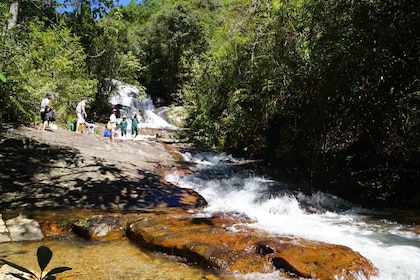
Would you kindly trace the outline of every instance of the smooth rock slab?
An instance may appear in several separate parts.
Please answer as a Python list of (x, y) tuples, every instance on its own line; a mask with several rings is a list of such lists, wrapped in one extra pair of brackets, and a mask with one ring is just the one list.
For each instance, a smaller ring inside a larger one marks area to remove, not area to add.
[(11, 240), (10, 235), (9, 237), (9, 232), (2, 218), (2, 216), (0, 213), (0, 243), (6, 242), (10, 242)]
[(11, 241), (15, 241), (36, 240), (40, 240), (44, 238), (44, 236), (41, 230), (40, 226), (36, 220), (29, 219), (22, 215), (20, 215), (12, 219), (7, 220), (5, 224), (9, 232)]
[(257, 272), (262, 273), (285, 272), (292, 276), (319, 279), (369, 279), (378, 273), (377, 269), (365, 258), (358, 253), (345, 246), (316, 242), (299, 238), (293, 238), (269, 234), (266, 232), (250, 228), (245, 224), (253, 222), (245, 217), (223, 214), (211, 217), (199, 217), (183, 212), (182, 213), (154, 214), (143, 214), (136, 220), (130, 221), (126, 233), (129, 238), (139, 245), (146, 248), (185, 258), (190, 262), (233, 272), (237, 271), (245, 274)]
[(1, 267), (0, 268), (0, 280), (14, 280), (19, 279), (10, 274), (13, 273), (19, 275), (23, 278), (21, 279), (30, 279), (31, 275), (27, 273), (24, 273), (6, 264)]

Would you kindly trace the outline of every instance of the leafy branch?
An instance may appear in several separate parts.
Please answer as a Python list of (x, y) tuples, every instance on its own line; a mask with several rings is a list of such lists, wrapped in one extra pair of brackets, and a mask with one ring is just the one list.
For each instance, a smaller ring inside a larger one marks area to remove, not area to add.
[(39, 277), (34, 273), (28, 269), (3, 259), (0, 259), (3, 263), (8, 265), (22, 272), (30, 275), (30, 278), (26, 278), (26, 277), (19, 273), (8, 273), (11, 275), (19, 279), (26, 280), (30, 279), (45, 280), (55, 280), (56, 278), (55, 274), (61, 273), (73, 269), (69, 267), (58, 267), (54, 268), (44, 275), (44, 271), (50, 261), (52, 257), (52, 251), (48, 247), (44, 246), (40, 246), (37, 251), (38, 264), (41, 271)]

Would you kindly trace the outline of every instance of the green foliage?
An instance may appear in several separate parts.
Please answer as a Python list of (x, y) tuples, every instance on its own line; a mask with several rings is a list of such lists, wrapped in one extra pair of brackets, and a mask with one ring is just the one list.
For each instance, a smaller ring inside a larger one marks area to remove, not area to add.
[(168, 102), (182, 99), (182, 93), (184, 86), (190, 83), (192, 78), (190, 73), (196, 64), (200, 55), (204, 50), (206, 46), (206, 41), (204, 35), (204, 31), (200, 24), (200, 14), (192, 11), (187, 4), (181, 3), (169, 6), (165, 9), (162, 9), (153, 19), (153, 23), (145, 31), (145, 35), (147, 39), (147, 45), (145, 58), (149, 70), (143, 81), (149, 91), (158, 97), (162, 98)]
[[(397, 193), (415, 193), (407, 186), (419, 181), (419, 117), (420, 35), (416, 28), (420, 23), (420, 6), (413, 0), (364, 0), (360, 1), (342, 0), (321, 1), (317, 0), (256, 1), (246, 0), (196, 0), (192, 1), (148, 0), (117, 8), (109, 1), (84, 1), (70, 2), (77, 5), (68, 11), (53, 17), (51, 5), (38, 10), (26, 3), (23, 8), (29, 12), (20, 18), (17, 30), (0, 29), (0, 41), (3, 47), (0, 51), (0, 103), (3, 121), (26, 122), (36, 119), (39, 100), (46, 91), (57, 92), (52, 104), (59, 109), (58, 115), (67, 121), (74, 113), (74, 107), (81, 96), (95, 91), (91, 105), (96, 113), (90, 115), (96, 119), (109, 110), (108, 100), (115, 87), (114, 79), (136, 85), (147, 93), (167, 104), (186, 105), (190, 115), (188, 122), (195, 140), (200, 145), (260, 158), (264, 157), (268, 144), (275, 155), (275, 166), (306, 172), (313, 183), (321, 186), (349, 182), (386, 198), (397, 197)], [(6, 4), (0, 2), (0, 24), (5, 27), (9, 11)], [(275, 137), (268, 142), (262, 128), (271, 123)]]
[(51, 26), (47, 26), (41, 21), (30, 21), (20, 27), (21, 29), (8, 30), (1, 33), (1, 39), (4, 43), (4, 48), (0, 50), (1, 59), (0, 64), (3, 73), (8, 77), (7, 82), (0, 84), (1, 100), (3, 116), (3, 121), (21, 123), (36, 121), (39, 116), (39, 104), (46, 92), (55, 92), (53, 106), (56, 110), (60, 121), (65, 122), (74, 114), (75, 103), (83, 96), (93, 91), (94, 81), (86, 78), (85, 57), (77, 38), (73, 36), (67, 28), (61, 24), (57, 23)]
[(11, 275), (19, 279), (25, 280), (27, 279), (48, 280), (52, 280), (57, 279), (55, 275), (72, 269), (68, 267), (58, 267), (54, 268), (44, 275), (44, 272), (50, 261), (52, 257), (53, 253), (48, 247), (44, 246), (40, 246), (37, 251), (37, 258), (40, 271), (39, 277), (35, 273), (28, 269), (3, 259), (0, 259), (3, 263), (8, 265), (24, 273), (29, 274), (26, 279), (26, 277), (19, 273), (8, 273)]
[(420, 174), (410, 168), (419, 164), (417, 158), (419, 145), (418, 128), (418, 108), (417, 98), (419, 90), (419, 36), (414, 27), (419, 23), (419, 7), (412, 1), (329, 1), (304, 0), (300, 1), (273, 1), (269, 3), (250, 1), (224, 1), (222, 14), (224, 19), (214, 31), (214, 35), (196, 84), (197, 110), (192, 113), (191, 125), (196, 132), (196, 139), (210, 146), (262, 156), (264, 149), (258, 123), (273, 122), (278, 136), (276, 144), (277, 165), (307, 171), (313, 183), (326, 185), (331, 178), (343, 184), (353, 176), (356, 185), (358, 180), (370, 191), (374, 188), (386, 198), (397, 195), (397, 189), (406, 184), (402, 178), (409, 172), (411, 180), (418, 180)]

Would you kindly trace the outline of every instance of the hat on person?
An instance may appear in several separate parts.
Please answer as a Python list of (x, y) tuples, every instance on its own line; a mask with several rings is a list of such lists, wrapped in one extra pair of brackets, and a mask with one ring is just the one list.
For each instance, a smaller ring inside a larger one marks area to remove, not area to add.
[(128, 118), (124, 115), (122, 118), (125, 119), (123, 118)]
[(46, 97), (49, 98), (53, 96), (54, 95), (50, 92), (46, 94)]
[(113, 108), (115, 109), (112, 109), (112, 112), (117, 112), (117, 109)]

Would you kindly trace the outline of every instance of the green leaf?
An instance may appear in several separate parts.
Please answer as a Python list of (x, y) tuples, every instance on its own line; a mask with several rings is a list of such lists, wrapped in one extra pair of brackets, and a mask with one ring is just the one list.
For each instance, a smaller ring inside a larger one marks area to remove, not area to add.
[(44, 246), (40, 246), (37, 251), (38, 263), (42, 273), (50, 261), (52, 257), (52, 252), (48, 247)]
[(49, 277), (55, 274), (61, 273), (68, 270), (69, 270), (73, 269), (69, 267), (57, 267), (51, 270), (45, 275), (45, 279), (50, 279)]
[(22, 276), (23, 275), (21, 275), (17, 273), (8, 273), (11, 275), (16, 278), (23, 280), (27, 280), (27, 278)]
[(0, 259), (0, 261), (1, 261), (6, 264), (16, 269), (25, 273), (32, 274), (30, 275), (37, 276), (34, 273), (25, 268), (13, 263), (7, 261), (3, 259)]
[(4, 82), (4, 84), (7, 80), (5, 76), (1, 73), (0, 74), (0, 80)]

